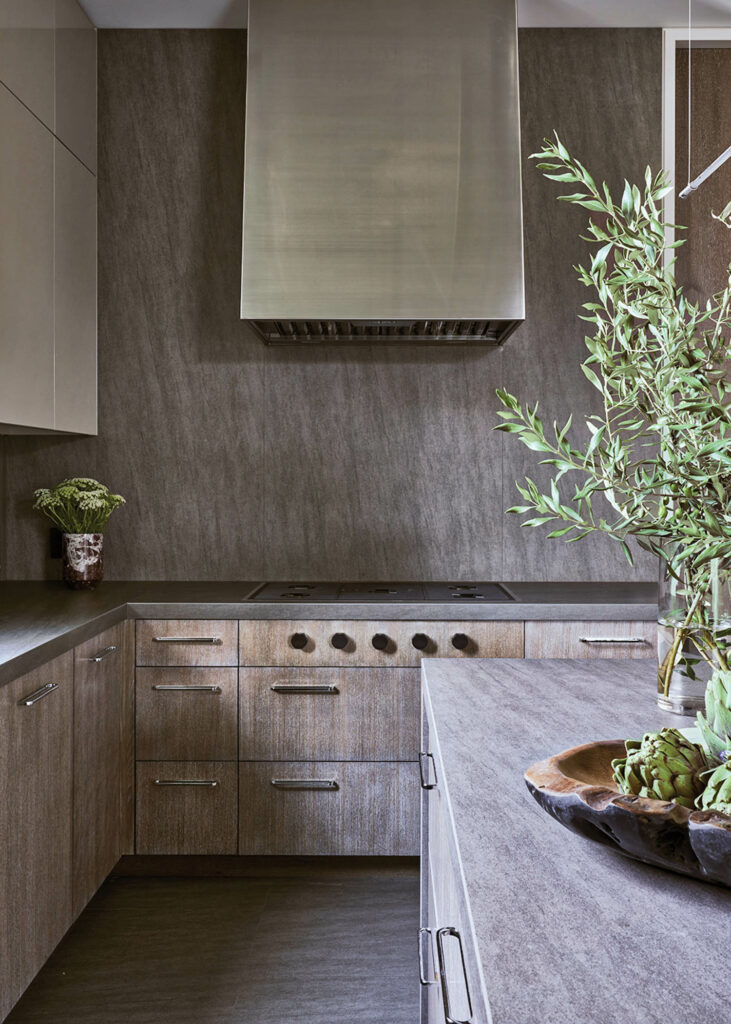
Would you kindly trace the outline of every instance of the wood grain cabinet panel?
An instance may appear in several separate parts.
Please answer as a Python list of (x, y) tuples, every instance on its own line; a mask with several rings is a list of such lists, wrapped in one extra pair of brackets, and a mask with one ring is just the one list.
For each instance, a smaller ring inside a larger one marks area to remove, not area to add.
[(417, 758), (419, 677), (417, 669), (309, 669), (242, 668), (240, 672), (239, 756), (241, 760), (344, 761), (412, 761)]
[(61, 938), (72, 921), (72, 768), (73, 652), (69, 652), (0, 689), (0, 1019), (5, 1017)]
[[(254, 620), (240, 622), (240, 664), (250, 666), (311, 666), (334, 667), (343, 666), (418, 667), (422, 657), (523, 657), (523, 626), (521, 622), (473, 621), (438, 622), (283, 620)], [(301, 650), (291, 645), (294, 634), (303, 634), (308, 640)], [(417, 650), (412, 641), (416, 634), (423, 634), (428, 640), (425, 648)], [(348, 641), (342, 649), (333, 646), (331, 637), (341, 633)], [(387, 642), (383, 650), (373, 646), (373, 637), (385, 638)], [(466, 646), (456, 648), (451, 639), (456, 636), (466, 638)]]
[(137, 668), (136, 677), (136, 757), (143, 761), (158, 760), (237, 760), (238, 739), (237, 668), (223, 667), (219, 668)]
[(123, 674), (124, 664), (123, 623), (76, 648), (74, 654), (74, 776), (73, 799), (73, 914), (78, 915), (111, 871), (123, 852), (122, 788), (119, 781), (124, 769), (123, 730)]
[(137, 762), (136, 831), (136, 854), (227, 855), (237, 853), (237, 765), (233, 762)]
[(239, 853), (261, 855), (394, 855), (419, 856), (418, 799), (419, 788), (418, 765), (414, 763), (346, 762), (250, 762), (239, 765)]
[(525, 658), (566, 658), (583, 659), (606, 658), (649, 658), (656, 655), (657, 624), (653, 622), (642, 621), (618, 622), (577, 621), (571, 622), (542, 621), (525, 623)]
[(138, 620), (136, 624), (136, 640), (137, 664), (143, 666), (238, 666), (238, 623), (234, 620), (154, 620)]

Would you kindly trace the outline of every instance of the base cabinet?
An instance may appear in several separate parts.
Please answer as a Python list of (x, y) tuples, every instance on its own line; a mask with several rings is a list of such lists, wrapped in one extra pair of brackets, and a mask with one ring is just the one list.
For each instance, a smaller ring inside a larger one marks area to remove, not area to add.
[(235, 762), (137, 762), (136, 853), (141, 854), (226, 855), (237, 853), (237, 766)]
[(0, 689), (0, 1020), (6, 1016), (66, 931), (72, 920), (71, 889), (72, 865), (72, 768), (73, 652), (68, 653)]

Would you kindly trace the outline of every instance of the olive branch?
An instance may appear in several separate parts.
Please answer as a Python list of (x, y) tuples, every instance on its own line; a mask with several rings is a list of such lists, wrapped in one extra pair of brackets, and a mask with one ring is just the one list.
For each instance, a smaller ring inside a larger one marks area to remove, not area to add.
[[(662, 198), (671, 190), (665, 175), (646, 170), (643, 189), (626, 181), (620, 203), (616, 204), (606, 183), (599, 186), (556, 136), (532, 157), (547, 178), (579, 189), (557, 197), (592, 213), (585, 240), (597, 245), (589, 266), (575, 267), (580, 281), (594, 292), (593, 300), (584, 304), (581, 319), (592, 325), (593, 333), (584, 338), (589, 355), (580, 368), (602, 398), (602, 411), (584, 419), (585, 444), (577, 448), (572, 441), (573, 418), (547, 429), (538, 414), (538, 405), (523, 404), (506, 390), (498, 389), (501, 423), (494, 428), (517, 436), (529, 449), (547, 456), (539, 461), (555, 471), (546, 490), (529, 478), (517, 486), (524, 502), (507, 511), (528, 516), (522, 527), (560, 523), (548, 536), (574, 542), (592, 533), (604, 533), (617, 541), (632, 565), (631, 541), (666, 560), (670, 573), (682, 581), (687, 613), (663, 668), (666, 693), (679, 650), (689, 637), (705, 660), (715, 667), (728, 668), (724, 640), (712, 628), (712, 614), (707, 597), (716, 567), (731, 565), (731, 388), (724, 363), (731, 354), (731, 276), (725, 289), (701, 305), (690, 302), (674, 279), (674, 251), (684, 240), (667, 241), (661, 210)], [(567, 491), (566, 474), (579, 480)], [(598, 510), (596, 496), (606, 499)]]

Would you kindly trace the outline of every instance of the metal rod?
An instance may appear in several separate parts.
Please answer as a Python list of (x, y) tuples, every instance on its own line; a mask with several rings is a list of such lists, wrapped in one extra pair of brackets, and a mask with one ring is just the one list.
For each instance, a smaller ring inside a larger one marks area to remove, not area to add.
[(119, 650), (116, 646), (108, 646), (87, 659), (90, 662), (98, 663), (104, 660)]
[(690, 182), (679, 192), (679, 198), (688, 198), (699, 186), (731, 157), (731, 146), (730, 146), (722, 153), (703, 171), (691, 182)]
[(214, 645), (221, 645), (222, 641), (220, 637), (187, 637), (165, 636), (156, 636), (152, 638), (153, 642), (168, 643), (203, 644)]
[(429, 927), (420, 927), (418, 933), (418, 951), (419, 973), (419, 978), (421, 985), (425, 986), (437, 984), (436, 978), (428, 978), (425, 969), (423, 951), (423, 935), (428, 934), (430, 939), (430, 944), (433, 944), (433, 930)]
[(648, 642), (644, 637), (630, 637), (626, 638), (616, 637), (579, 637), (579, 642), (587, 644), (647, 644)]
[(216, 787), (218, 784), (217, 780), (195, 780), (173, 779), (168, 780), (162, 779), (154, 779), (154, 785), (159, 786), (191, 786)]
[[(438, 929), (436, 934), (440, 977), (442, 984), (442, 994), (445, 1020), (446, 1024), (471, 1024), (473, 1012), (462, 941), (459, 931), (453, 927), (444, 927)], [(467, 1018), (461, 1019), (453, 1016), (451, 1010), (446, 966), (445, 961), (443, 942), (445, 936), (453, 937), (458, 940), (466, 995), (468, 1014)]]
[(208, 692), (218, 694), (222, 693), (220, 686), (214, 685), (194, 685), (172, 684), (162, 684), (158, 685), (152, 685), (151, 689), (154, 691), (187, 691)]
[(282, 789), (303, 790), (335, 790), (339, 789), (337, 781), (332, 779), (315, 779), (311, 780), (305, 779), (272, 779), (271, 783), (274, 787)]
[(29, 707), (32, 706), (58, 688), (59, 684), (53, 683), (48, 683), (35, 691), (19, 700), (17, 705)]
[[(419, 768), (421, 789), (431, 790), (436, 788), (438, 783), (435, 762), (433, 755), (431, 752), (419, 751)], [(426, 760), (427, 766), (430, 760), (432, 762), (434, 782), (429, 782), (429, 771), (424, 772), (424, 764)]]
[(339, 694), (339, 690), (337, 686), (328, 684), (306, 684), (300, 685), (284, 683), (275, 683), (270, 688), (273, 692), (284, 694)]

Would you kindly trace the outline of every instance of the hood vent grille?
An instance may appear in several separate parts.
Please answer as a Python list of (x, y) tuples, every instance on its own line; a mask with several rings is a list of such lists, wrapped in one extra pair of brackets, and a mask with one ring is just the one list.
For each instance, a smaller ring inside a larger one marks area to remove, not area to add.
[(312, 320), (255, 320), (249, 321), (266, 344), (276, 345), (299, 344), (378, 344), (383, 342), (449, 344), (474, 344), (493, 346), (501, 344), (518, 325), (518, 321), (513, 322), (465, 319), (461, 320), (336, 321)]

